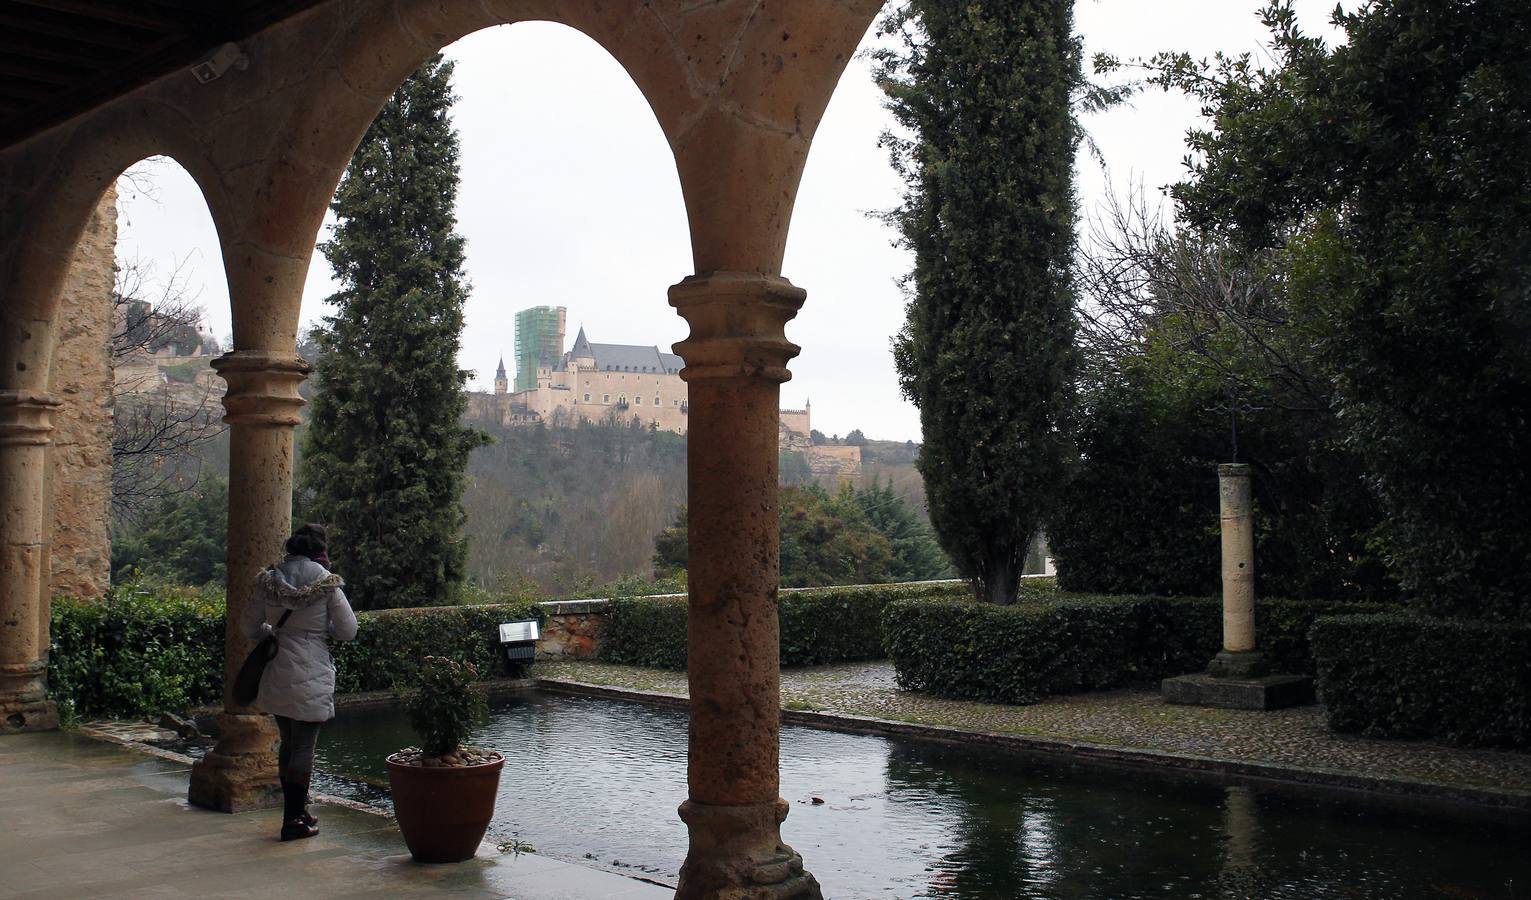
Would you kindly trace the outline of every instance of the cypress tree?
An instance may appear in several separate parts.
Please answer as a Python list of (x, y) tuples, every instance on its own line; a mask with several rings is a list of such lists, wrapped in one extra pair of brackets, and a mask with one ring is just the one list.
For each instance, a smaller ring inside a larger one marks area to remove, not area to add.
[(925, 480), (932, 524), (954, 563), (980, 595), (999, 603), (1013, 603), (1028, 547), (1059, 496), (1071, 455), (1067, 426), (1075, 364), (1071, 261), (1077, 203), (1071, 178), (1077, 133), (1069, 102), (1081, 80), (1079, 43), (1072, 35), (1072, 0), (909, 0), (883, 18), (882, 33), (899, 37), (900, 45), (877, 54), (888, 107), (908, 134), (882, 138), (906, 183), (903, 205), (888, 215), (915, 259), (906, 281), (907, 322), (893, 345), (903, 391), (920, 409), (924, 440), (917, 464)]
[(467, 372), (458, 369), (457, 360), (467, 288), (463, 282), (464, 239), (455, 233), (455, 203), (459, 182), (459, 140), (450, 123), (452, 63), (435, 56), (398, 88), (360, 142), (331, 206), (339, 219), (331, 240), (319, 246), (343, 287), (328, 300), (338, 308), (312, 333), (320, 351), (311, 421), (303, 450), (301, 479), (310, 518), (330, 524), (332, 558), (358, 608), (370, 609), (442, 603), (463, 574), (466, 557), (461, 501), (467, 457), (485, 436), (461, 425)]

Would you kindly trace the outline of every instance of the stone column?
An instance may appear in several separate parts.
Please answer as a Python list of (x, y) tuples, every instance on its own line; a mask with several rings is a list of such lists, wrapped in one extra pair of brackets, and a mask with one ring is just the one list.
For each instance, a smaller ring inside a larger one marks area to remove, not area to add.
[(274, 746), (277, 736), (272, 718), (236, 704), (231, 694), (233, 676), (253, 645), (238, 630), (239, 615), (251, 599), (251, 590), (257, 573), (278, 558), (291, 526), (291, 497), (293, 470), (293, 433), (303, 401), (297, 392), (310, 367), (293, 353), (235, 349), (211, 363), (229, 387), (223, 399), (230, 432), (229, 516), (224, 710), (218, 717), (219, 737), (216, 747), (193, 767), (188, 799), (192, 804), (230, 813), (276, 805), (279, 801)]
[(779, 796), (778, 435), (779, 384), (791, 378), (785, 364), (800, 350), (785, 339), (784, 327), (802, 305), (806, 293), (779, 277), (752, 273), (718, 272), (690, 277), (670, 289), (670, 302), (692, 327), (689, 338), (674, 347), (687, 363), (681, 374), (688, 385), (689, 619), (688, 625), (690, 705), (688, 772), (689, 798), (679, 808), (691, 838), (676, 897), (751, 900), (822, 897), (817, 881), (803, 869), (802, 858), (781, 840), (779, 827), (789, 808)]
[(61, 402), (45, 393), (23, 390), (4, 390), (0, 392), (0, 733), (53, 729), (59, 725), (56, 705), (47, 697), (46, 680), (49, 623), (43, 613), (47, 606), (49, 548), (46, 539), (45, 495), (46, 451), (53, 428), (51, 417)]
[(1262, 655), (1255, 651), (1254, 602), (1254, 563), (1250, 466), (1234, 463), (1219, 465), (1223, 605), (1223, 649), (1212, 661), (1209, 672), (1218, 677), (1259, 677), (1269, 672)]

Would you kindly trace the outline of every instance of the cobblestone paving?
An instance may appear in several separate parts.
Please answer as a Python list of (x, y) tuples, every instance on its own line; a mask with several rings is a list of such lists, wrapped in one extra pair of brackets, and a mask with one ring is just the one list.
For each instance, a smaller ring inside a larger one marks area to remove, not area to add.
[[(783, 670), (782, 705), (786, 708), (854, 715), (967, 730), (1046, 737), (1113, 747), (1150, 750), (1204, 757), (1518, 791), (1531, 791), (1531, 754), (1506, 751), (1471, 750), (1421, 742), (1380, 740), (1329, 732), (1317, 705), (1267, 712), (1175, 706), (1162, 702), (1156, 691), (1128, 690), (1056, 697), (1025, 707), (942, 699), (897, 689), (891, 663), (878, 662)], [(591, 662), (538, 663), (536, 677), (683, 695), (688, 691), (684, 673)]]

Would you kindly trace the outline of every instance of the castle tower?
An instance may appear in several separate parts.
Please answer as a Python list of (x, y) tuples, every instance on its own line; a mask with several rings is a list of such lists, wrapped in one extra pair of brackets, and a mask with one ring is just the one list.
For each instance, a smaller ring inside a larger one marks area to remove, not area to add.
[(570, 354), (570, 358), (578, 368), (591, 369), (595, 367), (595, 361), (593, 349), (585, 334), (583, 327), (581, 326)]
[(515, 353), (517, 373), (515, 385), (517, 392), (536, 389), (538, 385), (538, 370), (545, 360), (558, 360), (563, 354), (566, 313), (565, 307), (538, 306), (522, 310), (515, 315), (516, 346)]
[(494, 391), (496, 395), (505, 395), (508, 391), (508, 383), (507, 374), (502, 356), (499, 361), (494, 383)]

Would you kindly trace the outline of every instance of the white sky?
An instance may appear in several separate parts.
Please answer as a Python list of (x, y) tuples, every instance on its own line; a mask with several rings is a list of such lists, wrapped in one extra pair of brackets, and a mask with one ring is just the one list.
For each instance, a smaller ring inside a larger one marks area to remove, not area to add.
[[(445, 51), (456, 61), (454, 122), (463, 142), (458, 231), (467, 238), (467, 274), (471, 285), (460, 365), (477, 372), (469, 387), (488, 390), (501, 352), (513, 371), (513, 312), (534, 304), (567, 306), (570, 342), (581, 323), (595, 342), (669, 345), (686, 337), (686, 325), (666, 303), (666, 288), (692, 271), (685, 216), (672, 156), (650, 109), (621, 67), (591, 40), (560, 25), (525, 23), (471, 34)], [(860, 428), (872, 439), (919, 439), (918, 411), (899, 394), (889, 343), (903, 322), (903, 299), (896, 281), (909, 269), (908, 255), (892, 246), (893, 232), (864, 214), (897, 206), (901, 187), (876, 139), (892, 122), (869, 75), (870, 61), (858, 58), (847, 69), (817, 133), (797, 201), (782, 274), (808, 291), (807, 303), (787, 333), (803, 349), (782, 392), (782, 405), (795, 408), (812, 398), (815, 427), (829, 435)], [(1078, 0), (1075, 22), (1087, 49), (1131, 58), (1163, 50), (1259, 52), (1267, 35), (1255, 15), (1262, 0)], [(163, 274), (179, 264), (221, 339), (231, 328), (216, 234), (194, 182), (172, 162), (153, 169), (157, 192), (152, 199), (123, 192), (118, 257), (150, 262)], [(1085, 123), (1103, 151), (1117, 191), (1139, 182), (1151, 191), (1180, 178), (1184, 131), (1196, 121), (1196, 106), (1185, 99), (1154, 92)], [(327, 312), (322, 299), (335, 290), (326, 261), (315, 253), (301, 310), (305, 327)], [(1104, 192), (1108, 177), (1083, 153), (1078, 166), (1082, 216), (1089, 218)], [(1308, 32), (1336, 38), (1327, 21), (1334, 0), (1296, 0), (1299, 20)]]

